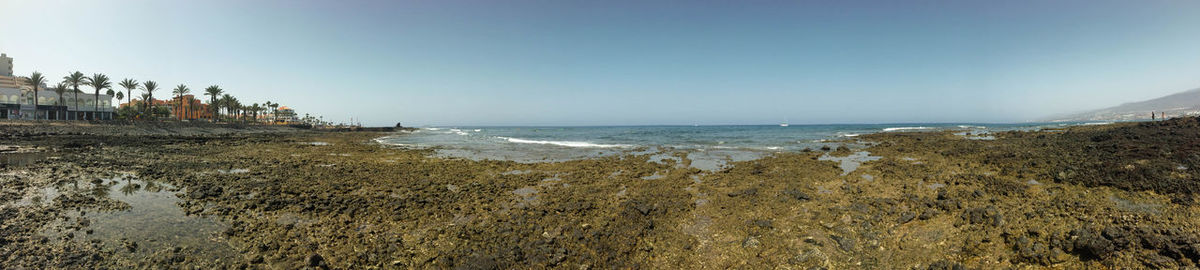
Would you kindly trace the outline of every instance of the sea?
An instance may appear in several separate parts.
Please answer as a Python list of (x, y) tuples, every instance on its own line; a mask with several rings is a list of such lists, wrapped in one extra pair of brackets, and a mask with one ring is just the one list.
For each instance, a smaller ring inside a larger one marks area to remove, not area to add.
[(626, 154), (651, 154), (684, 151), (701, 169), (716, 169), (729, 162), (755, 159), (781, 152), (794, 152), (846, 145), (860, 148), (865, 144), (852, 139), (861, 135), (882, 132), (927, 131), (951, 130), (973, 139), (990, 139), (989, 133), (1013, 130), (1035, 130), (1080, 125), (1106, 124), (1110, 122), (1072, 122), (1068, 123), (1020, 123), (1006, 124), (986, 123), (837, 124), (819, 125), (788, 125), (651, 126), (525, 127), (508, 126), (504, 127), (426, 127), (411, 131), (401, 132), (376, 139), (379, 143), (407, 148), (433, 149), (436, 156), (462, 158), (477, 160), (510, 160), (520, 162), (554, 162)]

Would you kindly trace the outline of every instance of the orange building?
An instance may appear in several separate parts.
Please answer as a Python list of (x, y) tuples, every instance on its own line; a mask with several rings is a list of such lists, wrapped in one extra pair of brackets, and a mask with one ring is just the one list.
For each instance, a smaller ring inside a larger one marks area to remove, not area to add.
[[(193, 95), (184, 95), (182, 98), (183, 102), (179, 103), (180, 97), (173, 97), (169, 100), (163, 100), (155, 99), (151, 101), (155, 108), (167, 108), (170, 112), (170, 117), (176, 119), (185, 120), (210, 119), (212, 114), (208, 104), (202, 103), (200, 99), (196, 99)], [(134, 99), (130, 102), (135, 105), (140, 105), (144, 102), (139, 99)], [(130, 103), (121, 103), (120, 107), (130, 106)]]
[(172, 97), (170, 102), (172, 117), (183, 120), (184, 119), (194, 120), (195, 119), (211, 119), (212, 112), (209, 108), (208, 104), (203, 103), (193, 95), (184, 95), (182, 98), (182, 103), (180, 103), (180, 97)]

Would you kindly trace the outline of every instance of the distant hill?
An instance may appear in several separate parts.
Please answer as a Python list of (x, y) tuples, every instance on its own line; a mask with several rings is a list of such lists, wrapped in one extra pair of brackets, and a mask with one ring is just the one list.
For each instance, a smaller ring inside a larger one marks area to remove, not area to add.
[(1198, 88), (1150, 100), (1122, 104), (1117, 106), (1093, 111), (1054, 117), (1046, 120), (1054, 122), (1061, 121), (1117, 121), (1140, 120), (1148, 120), (1152, 111), (1158, 113), (1164, 112), (1170, 117), (1185, 115), (1200, 115), (1200, 88)]

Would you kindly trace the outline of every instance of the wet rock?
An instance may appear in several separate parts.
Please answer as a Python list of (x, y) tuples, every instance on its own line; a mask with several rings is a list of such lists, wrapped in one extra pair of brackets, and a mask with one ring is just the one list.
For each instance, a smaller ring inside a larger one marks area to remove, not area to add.
[(938, 200), (945, 200), (950, 199), (950, 198), (945, 189), (941, 189), (937, 191), (937, 195), (936, 198)]
[(1004, 223), (1004, 218), (1003, 214), (999, 212), (995, 206), (988, 206), (986, 207), (974, 208), (964, 211), (963, 218), (971, 224), (981, 224), (995, 226), (1002, 226)]
[(1171, 269), (1180, 268), (1176, 260), (1169, 257), (1158, 254), (1148, 254), (1138, 259), (1142, 261), (1143, 265), (1149, 269)]
[(211, 185), (204, 185), (198, 187), (192, 188), (188, 194), (189, 197), (195, 199), (202, 199), (220, 196), (223, 192), (223, 188), (221, 186)]
[(897, 221), (900, 224), (904, 224), (909, 222), (916, 218), (916, 215), (910, 212), (906, 212), (901, 214)]
[(1036, 241), (1026, 236), (1020, 236), (1012, 243), (1013, 249), (1017, 254), (1015, 261), (1026, 263), (1037, 264), (1047, 266), (1065, 261), (1067, 257), (1063, 251), (1057, 247), (1052, 247), (1041, 242)]
[(138, 249), (138, 244), (136, 242), (128, 240), (129, 239), (122, 239), (121, 242), (122, 242), (122, 246), (129, 252), (134, 252)]
[(772, 226), (772, 222), (769, 220), (753, 220), (752, 223), (753, 224), (758, 227), (768, 229), (773, 228)]
[(784, 194), (784, 195), (800, 201), (806, 201), (811, 200), (811, 196), (803, 192), (798, 189), (787, 189), (781, 192)]
[(745, 248), (756, 248), (760, 246), (760, 243), (757, 237), (753, 236), (749, 236), (742, 241), (741, 245)]
[(933, 218), (937, 216), (940, 212), (936, 209), (930, 208), (926, 208), (928, 209), (923, 210), (919, 217), (917, 217), (921, 220), (928, 220)]
[(1087, 229), (1075, 229), (1070, 232), (1070, 238), (1075, 240), (1072, 241), (1073, 248), (1072, 252), (1077, 255), (1086, 260), (1098, 260), (1108, 258), (1116, 251), (1116, 247), (1113, 242), (1105, 238), (1099, 234)]
[(326, 268), (326, 263), (323, 258), (323, 257), (318, 254), (313, 253), (313, 254), (308, 255), (305, 259), (305, 265), (309, 267), (322, 268)]
[(730, 197), (749, 196), (757, 195), (759, 189), (755, 188), (747, 188), (749, 189), (745, 189), (733, 192), (726, 194)]
[(842, 250), (849, 252), (853, 252), (856, 244), (854, 239), (848, 237), (836, 235), (830, 235), (830, 238), (835, 241)]

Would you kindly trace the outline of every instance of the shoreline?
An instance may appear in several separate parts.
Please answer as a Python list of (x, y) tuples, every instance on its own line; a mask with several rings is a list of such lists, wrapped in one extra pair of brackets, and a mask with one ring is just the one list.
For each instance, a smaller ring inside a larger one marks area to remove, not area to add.
[[(1195, 267), (1200, 261), (1200, 206), (1193, 154), (1200, 155), (1200, 120), (1182, 117), (1163, 122), (1143, 122), (1071, 127), (1055, 132), (995, 131), (993, 140), (971, 140), (947, 131), (891, 132), (859, 135), (853, 139), (876, 142), (864, 149), (879, 158), (849, 170), (820, 156), (845, 157), (855, 153), (849, 149), (777, 154), (712, 171), (690, 168), (687, 154), (652, 162), (652, 155), (630, 155), (547, 163), (435, 158), (430, 150), (397, 149), (376, 144), (380, 132), (318, 132), (289, 129), (232, 129), (209, 133), (193, 132), (187, 127), (138, 127), (131, 131), (100, 127), (28, 129), (0, 124), (0, 134), (19, 149), (46, 154), (29, 162), (0, 166), (0, 217), (4, 217), (0, 238), (9, 252), (0, 256), (3, 265), (36, 268), (175, 266), (314, 268), (590, 267), (679, 268), (925, 268), (963, 266), (970, 268), (1039, 267), (1089, 268), (1100, 267)], [(106, 226), (125, 226), (124, 231), (146, 230), (134, 223), (106, 222), (103, 216), (163, 204), (121, 201), (141, 196), (178, 199), (158, 213), (176, 222), (216, 221), (222, 229), (190, 236), (224, 244), (235, 256), (219, 256), (206, 247), (156, 242), (126, 234), (125, 239), (101, 239)], [(95, 194), (96, 189), (121, 191), (122, 196)], [(128, 182), (113, 178), (126, 173), (136, 177)]]

